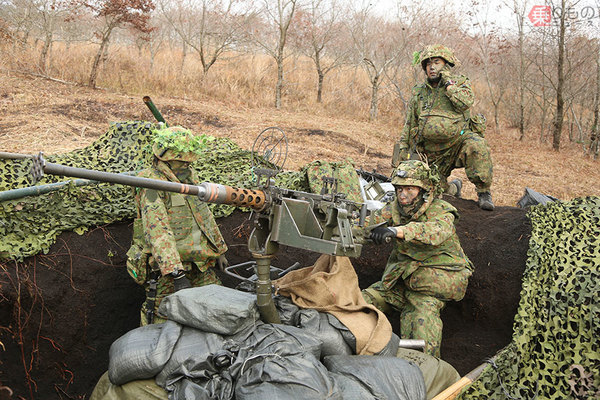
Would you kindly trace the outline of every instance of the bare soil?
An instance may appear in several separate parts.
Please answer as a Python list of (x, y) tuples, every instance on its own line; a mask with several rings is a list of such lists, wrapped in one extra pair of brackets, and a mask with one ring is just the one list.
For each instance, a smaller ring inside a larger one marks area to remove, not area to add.
[[(21, 263), (8, 263), (5, 267), (12, 282), (21, 286), (2, 285), (0, 295), (0, 320), (4, 326), (0, 332), (0, 340), (4, 348), (0, 350), (0, 383), (14, 390), (14, 398), (49, 399), (84, 399), (89, 397), (98, 378), (108, 368), (108, 350), (112, 341), (139, 324), (139, 308), (144, 299), (143, 290), (128, 276), (125, 268), (126, 252), (131, 241), (132, 231), (131, 220), (95, 228), (81, 236), (71, 232), (62, 233), (48, 254), (34, 256)], [(457, 228), (463, 247), (476, 266), (465, 298), (460, 302), (448, 304), (441, 314), (444, 322), (442, 357), (453, 365), (464, 375), (507, 344), (511, 340), (513, 318), (518, 304), (522, 273), (525, 265), (530, 229), (524, 210), (511, 207), (500, 207), (494, 212), (481, 211), (473, 200), (449, 199), (458, 208), (461, 215)], [(246, 213), (236, 212), (231, 216), (218, 221), (230, 249), (226, 255), (233, 264), (251, 260), (245, 244), (252, 225)], [(353, 261), (362, 288), (379, 279), (391, 248), (387, 246), (367, 245), (361, 256)], [(308, 267), (319, 255), (288, 247), (280, 249), (272, 265), (287, 267), (298, 261)], [(394, 329), (398, 333), (399, 315), (389, 315)], [(225, 284), (233, 287), (238, 283), (235, 279), (222, 275)]]

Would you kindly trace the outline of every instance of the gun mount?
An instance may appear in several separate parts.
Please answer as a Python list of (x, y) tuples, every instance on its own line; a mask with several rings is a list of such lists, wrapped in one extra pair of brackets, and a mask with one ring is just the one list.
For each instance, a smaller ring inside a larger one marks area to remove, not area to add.
[[(74, 177), (198, 196), (201, 201), (253, 209), (254, 226), (248, 241), (248, 247), (256, 262), (256, 280), (257, 304), (264, 322), (279, 323), (279, 316), (273, 302), (270, 270), (271, 260), (278, 250), (280, 244), (325, 254), (353, 257), (359, 257), (370, 227), (365, 229), (366, 205), (349, 201), (343, 193), (328, 192), (317, 194), (299, 191), (275, 186), (272, 178), (279, 172), (271, 169), (255, 167), (254, 172), (258, 177), (258, 185), (257, 189), (237, 188), (215, 183), (205, 182), (198, 185), (191, 185), (73, 167), (50, 163), (43, 158), (43, 154), (39, 153), (33, 160), (32, 175), (35, 183), (45, 174)], [(269, 154), (277, 154), (276, 150), (272, 147)], [(285, 141), (277, 139), (281, 144)]]

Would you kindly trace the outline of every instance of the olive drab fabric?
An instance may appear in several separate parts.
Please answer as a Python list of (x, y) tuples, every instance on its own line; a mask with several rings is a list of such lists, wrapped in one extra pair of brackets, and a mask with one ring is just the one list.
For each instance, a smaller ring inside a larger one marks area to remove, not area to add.
[[(445, 189), (447, 185), (446, 180), (454, 168), (464, 168), (469, 179), (476, 187), (478, 193), (489, 192), (493, 178), (493, 169), (489, 148), (483, 136), (472, 131), (471, 127), (477, 127), (478, 132), (483, 132), (481, 117), (477, 117), (471, 122), (470, 110), (475, 98), (469, 79), (462, 75), (448, 75), (453, 84), (446, 85), (443, 81), (434, 88), (427, 80), (412, 89), (412, 96), (408, 105), (405, 124), (398, 142), (400, 161), (409, 159), (412, 153), (424, 154), (429, 162), (437, 166)], [(427, 59), (434, 57), (451, 58), (453, 63), (457, 62), (452, 53), (435, 46), (427, 48), (421, 52), (418, 60), (424, 65)], [(450, 74), (449, 67), (444, 72)]]
[(405, 239), (397, 239), (387, 262), (382, 279), (371, 286), (363, 292), (367, 301), (378, 306), (377, 298), (401, 312), (401, 337), (409, 339), (424, 339), (426, 343), (425, 352), (439, 358), (442, 332), (440, 313), (446, 301), (463, 299), (474, 266), (462, 250), (454, 225), (458, 212), (453, 206), (436, 197), (427, 209), (418, 217), (412, 218), (401, 215), (397, 201), (388, 204), (375, 219), (375, 222), (388, 221), (389, 226), (403, 226)]

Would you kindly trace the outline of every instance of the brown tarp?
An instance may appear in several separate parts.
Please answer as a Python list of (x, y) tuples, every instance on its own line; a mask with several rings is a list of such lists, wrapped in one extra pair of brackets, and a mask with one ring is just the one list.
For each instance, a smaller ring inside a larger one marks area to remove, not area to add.
[(392, 333), (392, 328), (387, 318), (383, 313), (363, 299), (358, 283), (358, 278), (350, 261), (347, 257), (341, 257), (326, 255), (322, 255), (313, 266), (290, 272), (283, 277), (273, 282), (278, 294), (291, 298), (296, 305), (302, 308), (311, 308), (323, 312), (330, 313), (340, 320), (352, 333), (356, 339), (356, 354), (365, 355), (371, 355), (379, 353), (390, 341)]

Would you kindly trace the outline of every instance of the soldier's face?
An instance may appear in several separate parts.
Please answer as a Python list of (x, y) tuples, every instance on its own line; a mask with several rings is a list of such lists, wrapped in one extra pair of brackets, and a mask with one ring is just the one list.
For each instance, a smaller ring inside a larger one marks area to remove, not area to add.
[(182, 161), (178, 160), (172, 160), (168, 162), (168, 163), (172, 171), (186, 169), (189, 165), (189, 163), (187, 162)]
[(438, 57), (434, 57), (426, 60), (426, 71), (427, 79), (433, 82), (439, 81), (440, 77), (440, 72), (446, 64), (445, 59)]
[(403, 206), (412, 204), (420, 192), (420, 187), (414, 186), (396, 186), (396, 194), (398, 203)]

